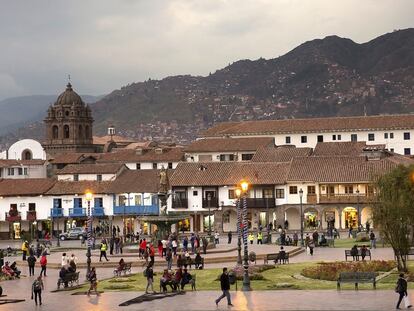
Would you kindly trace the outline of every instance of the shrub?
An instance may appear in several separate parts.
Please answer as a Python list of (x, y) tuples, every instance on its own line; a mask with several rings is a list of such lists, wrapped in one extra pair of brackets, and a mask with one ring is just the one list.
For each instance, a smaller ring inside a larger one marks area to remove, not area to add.
[(104, 289), (115, 290), (128, 289), (133, 288), (133, 286), (129, 284), (125, 284), (119, 283), (121, 284), (116, 283), (114, 284), (112, 284), (108, 286), (105, 286)]
[(314, 267), (310, 267), (303, 269), (301, 274), (306, 277), (314, 279), (333, 281), (337, 280), (341, 272), (372, 272), (389, 271), (396, 266), (394, 261), (361, 261), (357, 262), (344, 262), (322, 263), (318, 263), (318, 265)]
[(135, 281), (129, 278), (124, 278), (120, 277), (122, 278), (115, 278), (108, 281), (108, 282), (113, 283), (131, 282)]

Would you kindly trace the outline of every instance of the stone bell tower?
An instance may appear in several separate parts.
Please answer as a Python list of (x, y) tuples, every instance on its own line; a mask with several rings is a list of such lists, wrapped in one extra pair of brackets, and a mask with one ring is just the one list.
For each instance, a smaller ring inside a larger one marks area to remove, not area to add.
[(72, 85), (68, 83), (65, 91), (58, 97), (56, 102), (50, 106), (47, 112), (47, 116), (44, 120), (46, 127), (46, 139), (43, 145), (47, 154), (52, 155), (65, 152), (84, 152), (91, 153), (95, 152), (95, 147), (93, 144), (93, 120), (90, 107), (84, 103), (79, 95), (72, 89)]

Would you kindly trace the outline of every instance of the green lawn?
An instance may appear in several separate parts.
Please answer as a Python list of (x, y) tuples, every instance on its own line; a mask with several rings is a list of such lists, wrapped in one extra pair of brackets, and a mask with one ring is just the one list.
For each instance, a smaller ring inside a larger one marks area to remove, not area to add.
[[(317, 263), (307, 263), (297, 263), (278, 266), (275, 268), (260, 273), (264, 276), (265, 280), (255, 280), (251, 281), (251, 285), (254, 290), (287, 289), (317, 290), (320, 289), (336, 289), (336, 281), (329, 281), (300, 278), (296, 277), (300, 275), (303, 268), (317, 265)], [(125, 278), (112, 279), (103, 280), (99, 282), (98, 287), (100, 290), (109, 291), (144, 291), (146, 286), (146, 280), (141, 272)], [(196, 274), (197, 282), (197, 290), (218, 290), (220, 286), (219, 281), (216, 280), (221, 273), (221, 269), (208, 269), (204, 270), (190, 271)], [(398, 276), (397, 272), (392, 274), (377, 283), (377, 289), (394, 289), (396, 280)], [(158, 272), (154, 279), (154, 289), (159, 292), (159, 282), (161, 273)], [(360, 284), (359, 289), (373, 289), (372, 284)], [(354, 284), (342, 284), (341, 289), (354, 289)], [(241, 289), (242, 282), (238, 280), (238, 288)], [(414, 288), (414, 284), (409, 283), (409, 288)], [(409, 266), (414, 271), (414, 263)], [(85, 290), (88, 287), (84, 286), (81, 290)], [(192, 290), (189, 286), (186, 290)], [(234, 285), (231, 289), (235, 289)]]

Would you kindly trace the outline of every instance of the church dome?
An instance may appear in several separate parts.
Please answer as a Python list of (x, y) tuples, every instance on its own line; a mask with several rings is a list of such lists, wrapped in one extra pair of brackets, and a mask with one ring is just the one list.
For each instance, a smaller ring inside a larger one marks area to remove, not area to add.
[(59, 95), (55, 104), (55, 106), (84, 106), (84, 104), (80, 96), (74, 91), (73, 92), (72, 85), (68, 83), (65, 91)]

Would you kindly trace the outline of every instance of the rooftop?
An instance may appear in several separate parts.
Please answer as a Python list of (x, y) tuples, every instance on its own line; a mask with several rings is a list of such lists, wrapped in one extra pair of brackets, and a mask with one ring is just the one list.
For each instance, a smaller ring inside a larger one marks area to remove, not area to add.
[(95, 163), (97, 164), (70, 164), (66, 166), (62, 169), (57, 172), (57, 175), (78, 174), (115, 174), (119, 172), (124, 167), (124, 164), (118, 163), (99, 163), (101, 164)]
[(290, 162), (294, 157), (298, 157), (309, 156), (312, 152), (312, 148), (297, 148), (294, 146), (282, 146), (278, 147), (271, 147), (273, 148), (265, 147), (259, 148), (256, 153), (252, 158), (252, 162)]
[(183, 160), (184, 153), (182, 148), (174, 147), (170, 148), (132, 149), (120, 149), (110, 153), (102, 154), (98, 162), (102, 163), (107, 162), (120, 162), (124, 163), (133, 162), (178, 162)]
[(56, 181), (55, 179), (40, 178), (38, 179), (0, 179), (0, 196), (32, 196), (41, 195), (48, 191), (48, 190), (52, 188)]
[(256, 137), (254, 138), (248, 137), (246, 138), (220, 138), (200, 139), (195, 141), (185, 148), (185, 152), (226, 152), (249, 151), (255, 151), (259, 148), (265, 146), (270, 146), (275, 144), (273, 138), (265, 137)]

